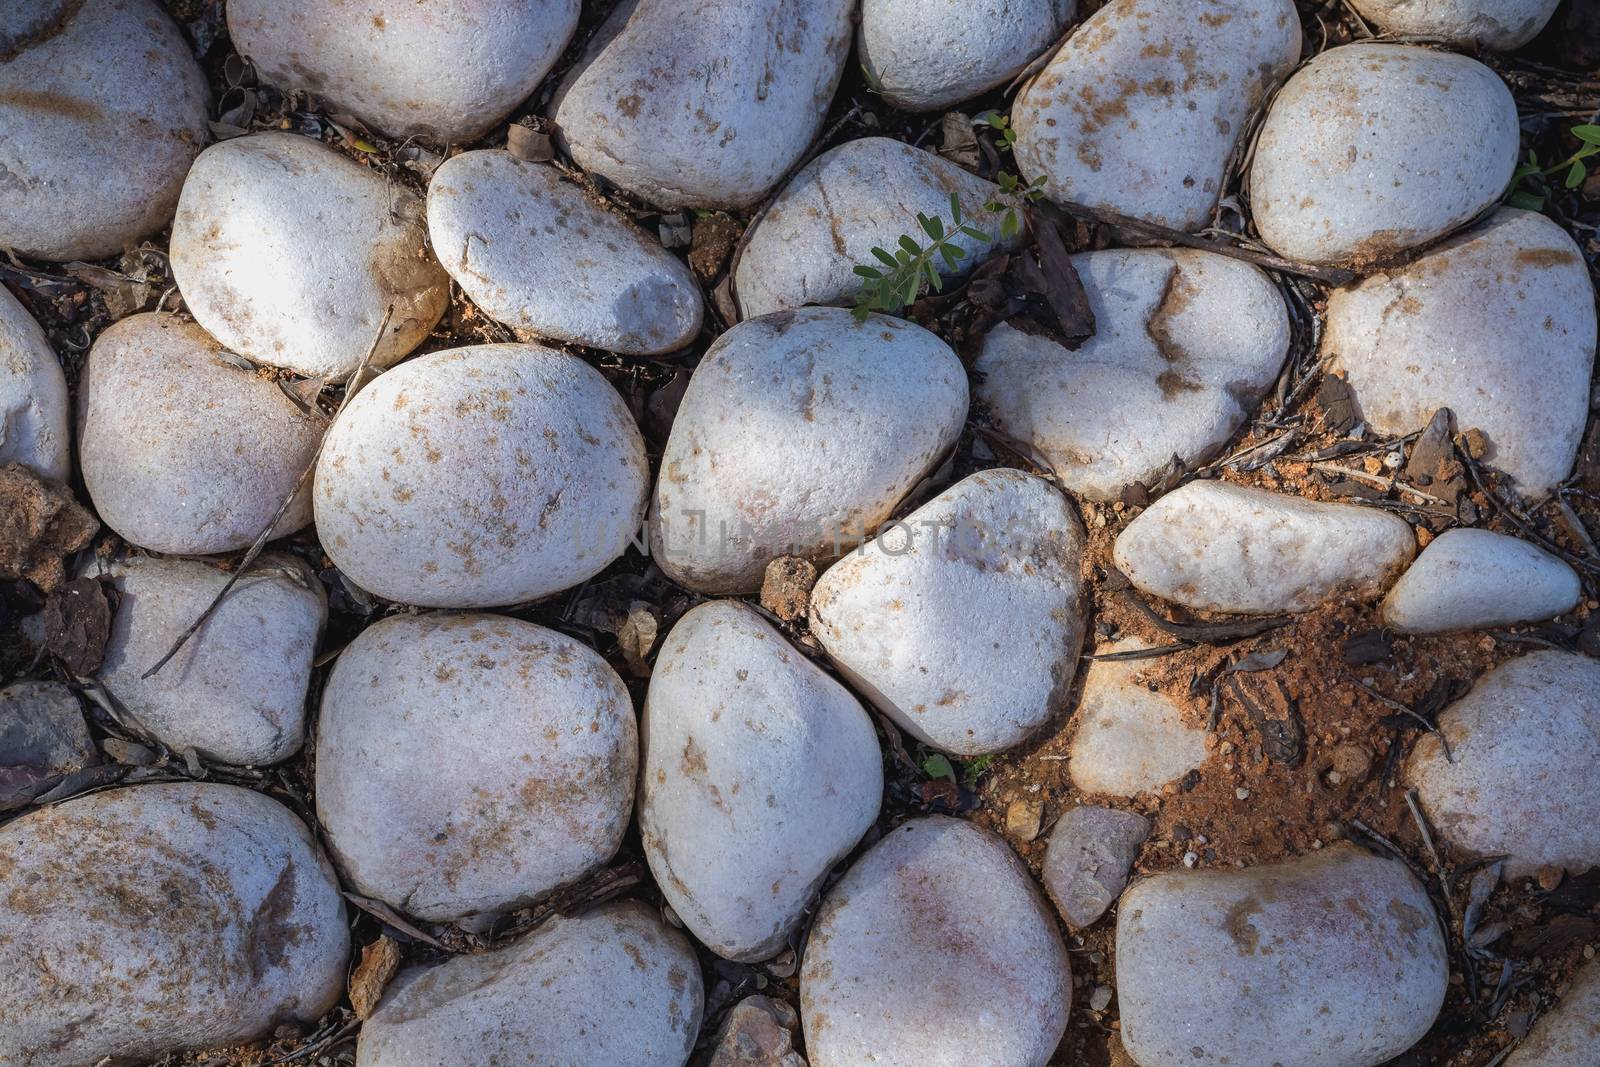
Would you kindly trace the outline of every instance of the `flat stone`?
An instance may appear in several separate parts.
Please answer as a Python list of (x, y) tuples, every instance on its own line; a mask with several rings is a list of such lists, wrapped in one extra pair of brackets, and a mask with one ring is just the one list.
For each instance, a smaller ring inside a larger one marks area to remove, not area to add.
[(0, 464), (19, 463), (29, 467), (41, 476), (58, 481), (66, 481), (71, 475), (71, 436), (68, 391), (63, 371), (42, 329), (8, 290), (0, 288), (0, 379)]
[[(1085, 793), (1130, 797), (1157, 790), (1201, 765), (1207, 758), (1206, 733), (1201, 725), (1187, 722), (1179, 705), (1140, 682), (1138, 677), (1149, 665), (1139, 660), (1098, 660), (1089, 663), (1076, 716), (1076, 731), (1069, 750), (1068, 771), (1074, 785)], [(1096, 655), (1138, 650), (1141, 643), (1129, 640), (1096, 647)]]
[(1570, 987), (1556, 1004), (1536, 1021), (1525, 1039), (1504, 1062), (1504, 1067), (1589, 1067), (1600, 1060), (1600, 1029), (1594, 1021), (1600, 1016), (1600, 963), (1591, 962), (1580, 970)]
[(1092, 925), (1109, 909), (1123, 890), (1138, 852), (1150, 830), (1150, 820), (1136, 813), (1084, 804), (1065, 813), (1058, 819), (1049, 837), (1042, 873), (1044, 887), (1070, 927), (1079, 929)]
[(77, 700), (68, 686), (54, 682), (22, 681), (0, 689), (0, 812), (22, 807), (52, 787), (61, 778), (100, 761)]
[(1519, 48), (1533, 40), (1549, 21), (1559, 5), (1559, 0), (1352, 0), (1352, 6), (1366, 19), (1390, 34), (1443, 39), (1454, 46), (1509, 51)]
[(708, 1059), (702, 1067), (806, 1067), (806, 1061), (793, 1047), (793, 1039), (799, 1025), (798, 1016), (788, 1004), (762, 995), (753, 995), (742, 1000), (729, 1012)]
[(1461, 528), (1447, 531), (1432, 540), (1391, 589), (1382, 606), (1384, 624), (1402, 633), (1434, 633), (1513, 625), (1543, 620), (1565, 613), (1578, 605), (1582, 591), (1578, 574), (1562, 560), (1521, 539), (1478, 529)]

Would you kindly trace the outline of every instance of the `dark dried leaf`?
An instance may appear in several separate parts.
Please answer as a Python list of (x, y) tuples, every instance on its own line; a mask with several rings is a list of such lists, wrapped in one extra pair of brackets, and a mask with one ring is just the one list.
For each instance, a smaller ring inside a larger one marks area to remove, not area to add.
[(554, 151), (549, 130), (518, 122), (510, 125), (507, 132), (507, 151), (516, 158), (531, 162), (548, 162), (554, 159)]
[(1318, 402), (1324, 412), (1326, 428), (1335, 434), (1344, 435), (1356, 426), (1359, 420), (1353, 392), (1344, 379), (1332, 374), (1324, 376), (1316, 394)]
[(96, 579), (81, 577), (67, 582), (51, 593), (45, 604), (46, 648), (75, 675), (86, 677), (93, 675), (101, 666), (111, 621), (111, 607), (104, 589)]
[(1393, 653), (1393, 641), (1390, 635), (1381, 629), (1371, 629), (1354, 634), (1344, 642), (1342, 657), (1347, 665), (1356, 666), (1377, 663), (1389, 659)]
[(1192, 643), (1217, 645), (1229, 643), (1258, 635), (1290, 624), (1294, 619), (1288, 616), (1270, 617), (1223, 623), (1181, 623), (1166, 619), (1135, 595), (1128, 593), (1128, 600), (1153, 625), (1164, 632)]

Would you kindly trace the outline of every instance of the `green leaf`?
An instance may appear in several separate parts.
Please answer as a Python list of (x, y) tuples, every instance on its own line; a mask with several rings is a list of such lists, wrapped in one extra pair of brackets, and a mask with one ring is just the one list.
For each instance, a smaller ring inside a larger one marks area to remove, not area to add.
[(1581, 141), (1593, 145), (1600, 146), (1600, 125), (1586, 124), (1575, 126), (1571, 129), (1571, 133)]
[(1009, 239), (1017, 235), (1020, 230), (1020, 221), (1015, 211), (1008, 211), (1003, 218), (1001, 226), (1001, 239)]
[(853, 268), (853, 272), (857, 275), (864, 278), (876, 280), (884, 277), (881, 271), (873, 267), (865, 265), (858, 265)]
[(857, 322), (865, 322), (869, 317), (871, 313), (871, 306), (867, 303), (858, 303), (852, 310), (852, 314)]
[(960, 228), (960, 232), (968, 237), (981, 242), (990, 242), (994, 239), (989, 233), (977, 227), (970, 225), (964, 225)]
[[(913, 257), (902, 249), (896, 251), (895, 257), (897, 270), (910, 267), (913, 261)], [(902, 240), (907, 240), (903, 237)]]
[(925, 270), (931, 286), (935, 292), (942, 291), (942, 279), (937, 270), (931, 258), (924, 261)]
[(888, 251), (880, 247), (874, 247), (871, 251), (873, 255), (890, 268), (895, 268), (897, 264), (895, 257), (891, 255)]
[(921, 283), (921, 272), (913, 272), (907, 280), (905, 290), (900, 294), (899, 305), (904, 306), (914, 303), (920, 293)]
[(959, 227), (962, 222), (962, 211), (958, 194), (952, 191), (950, 198), (951, 215), (954, 224)]
[(899, 240), (899, 247), (911, 256), (919, 256), (923, 253), (920, 245), (908, 235), (902, 235)]
[(935, 241), (941, 240), (944, 236), (944, 228), (941, 220), (937, 217), (919, 216), (919, 221), (924, 232)]
[(948, 244), (941, 244), (938, 249), (946, 265), (953, 270), (958, 269), (960, 260), (965, 251), (961, 247)]
[(989, 770), (996, 757), (992, 753), (978, 756), (966, 761), (963, 768), (963, 780), (969, 785), (974, 783), (985, 773)]
[(923, 772), (931, 778), (948, 778), (953, 784), (956, 780), (954, 767), (946, 756), (940, 753), (932, 753), (924, 759), (921, 765)]
[(1532, 211), (1541, 211), (1545, 205), (1545, 196), (1519, 190), (1512, 193), (1509, 200), (1510, 206)]
[(1566, 176), (1565, 185), (1567, 189), (1575, 189), (1582, 185), (1587, 177), (1587, 169), (1581, 161), (1574, 161)]

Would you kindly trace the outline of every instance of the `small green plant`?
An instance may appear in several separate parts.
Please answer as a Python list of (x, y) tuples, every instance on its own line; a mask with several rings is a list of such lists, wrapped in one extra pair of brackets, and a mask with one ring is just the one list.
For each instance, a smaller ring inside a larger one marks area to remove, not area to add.
[(954, 784), (957, 779), (953, 764), (944, 754), (935, 752), (926, 756), (921, 763), (921, 769), (931, 779), (945, 779)]
[(934, 780), (943, 779), (953, 784), (960, 782), (970, 786), (976, 783), (981, 776), (988, 771), (996, 757), (992, 754), (980, 755), (957, 764), (942, 753), (932, 752), (924, 757), (920, 765), (922, 771), (929, 778)]
[(1586, 161), (1600, 154), (1600, 125), (1577, 125), (1569, 132), (1580, 141), (1580, 147), (1565, 159), (1550, 166), (1544, 166), (1531, 148), (1528, 152), (1526, 160), (1517, 167), (1510, 184), (1509, 203), (1515, 207), (1536, 211), (1544, 209), (1550, 194), (1543, 188), (1545, 179), (1560, 175), (1565, 189), (1575, 189), (1584, 183), (1590, 173)]
[(1002, 148), (1009, 151), (1015, 148), (1016, 134), (1010, 123), (1008, 116), (996, 111), (990, 110), (982, 113), (973, 119), (974, 124), (987, 126), (994, 130)]

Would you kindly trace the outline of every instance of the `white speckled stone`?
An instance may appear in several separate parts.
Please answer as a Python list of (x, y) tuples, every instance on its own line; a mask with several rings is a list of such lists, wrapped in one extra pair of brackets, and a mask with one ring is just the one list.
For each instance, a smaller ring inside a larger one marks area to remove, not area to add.
[(699, 964), (687, 939), (661, 922), (639, 902), (621, 900), (572, 917), (554, 917), (521, 940), (486, 954), (456, 956), (437, 966), (408, 968), (395, 979), (375, 1013), (361, 1028), (356, 1067), (452, 1067), (522, 1062), (560, 1067), (685, 1067), (698, 1032), (704, 1002)]
[(625, 218), (596, 204), (579, 185), (566, 181), (553, 166), (523, 161), (500, 149), (464, 153), (445, 162), (430, 180), (427, 203), (429, 231), (443, 264), (471, 299), (494, 319), (531, 334), (633, 355), (665, 354), (683, 347), (699, 332), (703, 314), (700, 287), (684, 263)]
[(637, 731), (629, 693), (614, 671), (591, 648), (555, 631), (504, 616), (477, 614), (392, 616), (366, 630), (342, 652), (322, 696), (317, 742), (316, 791), (318, 816), (339, 865), (356, 889), (428, 921), (497, 913), (535, 900), (605, 864), (616, 851), (630, 818), (638, 759)]
[(1311, 501), (1296, 496), (1199, 479), (1161, 497), (1118, 535), (1113, 554), (1115, 564), (1139, 590), (1197, 610), (1258, 614), (1308, 611), (1332, 600), (1365, 601), (1377, 597), (1416, 554), (1415, 536), (1408, 524), (1393, 514), (1362, 506)]
[(1437, 736), (1422, 736), (1407, 763), (1407, 775), (1438, 831), (1455, 845), (1483, 855), (1506, 855), (1508, 877), (1530, 874), (1546, 864), (1581, 871), (1600, 864), (1600, 797), (1591, 772), (1600, 758), (1600, 661), (1574, 653), (1542, 649), (1503, 664), (1480, 678), (1468, 694), (1440, 714), (1438, 724), (1455, 762), (1448, 761)]
[(1050, 835), (1042, 871), (1045, 888), (1070, 926), (1080, 929), (1095, 923), (1116, 900), (1126, 884), (1128, 874), (1150, 830), (1150, 821), (1137, 813), (1086, 805), (1071, 809), (1059, 818)]
[[(1149, 661), (1133, 660), (1093, 660), (1087, 669), (1080, 702), (1074, 714), (1077, 729), (1069, 748), (1068, 771), (1074, 785), (1084, 793), (1131, 797), (1157, 790), (1204, 763), (1208, 753), (1204, 724), (1187, 722), (1178, 704), (1138, 681)], [(1101, 656), (1143, 648), (1139, 642), (1127, 640), (1097, 647), (1095, 653)]]
[(801, 971), (801, 1010), (810, 1067), (855, 1067), (866, 1062), (885, 1067), (969, 1067), (977, 1063), (1025, 1067), (1046, 1067), (1065, 1031), (1072, 989), (1068, 958), (1049, 907), (1024, 867), (1002, 839), (969, 823), (945, 817), (928, 817), (907, 821), (866, 852), (828, 894), (813, 927)]
[(1039, 74), (1018, 95), (1010, 115), (1017, 135), (1016, 162), (1026, 180), (1044, 177), (1047, 196), (1187, 231), (1205, 227), (1219, 202), (1228, 162), (1257, 107), (1300, 58), (1301, 36), (1298, 15), (1291, 0), (1113, 0), (1086, 21)]
[(1289, 347), (1290, 327), (1281, 295), (1263, 272), (1238, 260), (1195, 250), (1106, 250), (1073, 256), (1097, 325), (1095, 335), (1075, 351), (1002, 324), (987, 335), (975, 368), (982, 378), (977, 393), (1004, 434), (1033, 448), (1069, 490), (1096, 500), (1116, 500), (1133, 483), (1155, 486), (1175, 455), (1193, 469), (1211, 457), (1245, 421), (1277, 376)]
[(691, 610), (667, 634), (651, 679), (642, 725), (643, 769), (638, 817), (645, 855), (666, 900), (692, 933), (711, 950), (730, 959), (757, 962), (783, 949), (831, 868), (849, 852), (877, 817), (883, 790), (882, 757), (871, 720), (851, 693), (806, 658), (751, 609), (735, 601), (713, 601)]
[(661, 463), (652, 516), (652, 555), (667, 577), (703, 593), (741, 593), (759, 590), (766, 564), (773, 556), (791, 554), (825, 562), (867, 538), (956, 442), (967, 411), (967, 374), (953, 351), (937, 336), (904, 320), (876, 315), (859, 324), (845, 309), (813, 308), (750, 319), (723, 333), (696, 367), (676, 416)]
[(429, 251), (421, 198), (319, 142), (293, 133), (271, 132), (230, 139), (203, 152), (185, 181), (172, 232), (170, 265), (187, 305), (197, 321), (226, 346), (250, 359), (307, 375), (341, 379), (353, 373), (374, 343), (388, 306), (395, 309), (370, 362), (375, 368), (395, 364), (425, 339), (448, 305), (448, 276)]
[(23, 255), (56, 261), (110, 257), (164, 226), (171, 219), (185, 172), (209, 137), (207, 83), (178, 29), (153, 0), (0, 0), (0, 163), (0, 245)]
[(389, 599), (431, 607), (485, 607), (535, 600), (579, 584), (599, 572), (626, 549), (643, 520), (649, 478), (642, 436), (618, 393), (597, 371), (576, 357), (533, 345), (468, 346), (429, 354), (384, 374), (358, 394), (330, 430), (314, 483), (317, 527), (324, 550), (356, 584)]
[[(1084, 629), (1079, 570), (1085, 534), (1066, 499), (1044, 480), (1009, 469), (973, 474), (893, 525), (880, 537), (835, 564), (820, 578), (812, 593), (811, 628), (843, 675), (907, 732), (925, 744), (964, 756), (1000, 751), (1016, 745), (1062, 710), (1076, 670)], [(972, 640), (950, 641), (954, 632), (971, 633)]]
[(1482, 529), (1451, 529), (1434, 539), (1394, 585), (1382, 604), (1384, 624), (1402, 633), (1430, 633), (1518, 624), (1551, 618), (1574, 608), (1582, 595), (1578, 574), (1562, 560), (1523, 540)]
[[(221, 346), (196, 325), (159, 312), (127, 317), (101, 332), (88, 356), (79, 394), (79, 458), (84, 481), (99, 517), (126, 540), (158, 552), (198, 554), (230, 552), (248, 547), (270, 522), (314, 456), (324, 427), (294, 404), (277, 384), (220, 358)], [(303, 490), (273, 529), (274, 537), (294, 533), (311, 519), (310, 493)]]
[(1510, 91), (1494, 72), (1471, 58), (1420, 47), (1364, 42), (1324, 51), (1294, 75), (1274, 100), (1259, 135), (1249, 177), (1254, 220), (1263, 240), (1281, 255), (1306, 262), (1363, 264), (1383, 260), (1430, 241), (1471, 220), (1503, 195), (1516, 163), (1520, 127)]
[(0, 464), (16, 462), (29, 467), (44, 477), (64, 482), (71, 474), (69, 398), (64, 373), (42, 329), (10, 292), (0, 287)]
[(1543, 498), (1570, 472), (1587, 419), (1589, 382), (1596, 348), (1594, 289), (1576, 244), (1556, 223), (1536, 213), (1502, 208), (1485, 223), (1446, 242), (1408, 266), (1372, 276), (1355, 287), (1333, 291), (1329, 299), (1322, 352), (1353, 387), (1362, 418), (1379, 433), (1402, 434), (1422, 429), (1438, 407), (1451, 407), (1460, 430), (1479, 428), (1491, 446), (1485, 461), (1509, 474), (1523, 494)]
[(565, 79), (550, 106), (566, 147), (579, 165), (662, 207), (744, 207), (759, 201), (801, 157), (820, 128), (850, 51), (854, 0), (623, 0), (596, 34), (585, 56)]
[(1568, 990), (1554, 1006), (1537, 1020), (1521, 1045), (1505, 1060), (1504, 1067), (1590, 1067), (1600, 1059), (1600, 963), (1591, 962), (1582, 968)]
[(231, 574), (205, 562), (134, 557), (103, 569), (117, 591), (116, 610), (98, 679), (127, 710), (161, 742), (178, 751), (192, 749), (202, 756), (230, 764), (261, 765), (282, 761), (301, 749), (305, 733), (305, 703), (314, 658), (327, 611), (324, 590), (311, 569), (293, 557), (268, 555), (258, 560), (251, 572), (239, 579), (210, 619), (157, 674), (148, 679), (140, 677), (159, 661), (227, 583)]
[(1531, 42), (1549, 21), (1559, 4), (1559, 0), (1352, 0), (1352, 6), (1365, 18), (1390, 34), (1444, 39), (1454, 45), (1510, 51)]
[(1450, 976), (1447, 952), (1430, 899), (1403, 864), (1343, 843), (1297, 860), (1239, 871), (1170, 871), (1145, 880), (1124, 892), (1119, 905), (1116, 943), (1117, 983), (1124, 1049), (1142, 1067), (1292, 1064), (1296, 1067), (1377, 1067), (1409, 1048), (1429, 1030), (1443, 1002)]
[(400, 3), (385, 0), (231, 0), (226, 10), (230, 36), (239, 53), (249, 58), (264, 81), (285, 89), (306, 89), (321, 98), (333, 112), (345, 111), (395, 138), (418, 136), (452, 143), (471, 143), (503, 119), (536, 88), (560, 56), (577, 25), (581, 0), (468, 0), (446, 4)]
[(37, 1067), (87, 1067), (107, 1057), (147, 1063), (175, 1050), (235, 1044), (266, 1036), (280, 1023), (314, 1024), (343, 994), (350, 940), (339, 885), (305, 825), (287, 809), (259, 792), (213, 783), (151, 783), (92, 794), (30, 813), (0, 828), (0, 1062)]

